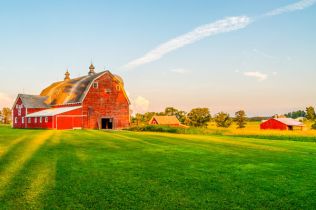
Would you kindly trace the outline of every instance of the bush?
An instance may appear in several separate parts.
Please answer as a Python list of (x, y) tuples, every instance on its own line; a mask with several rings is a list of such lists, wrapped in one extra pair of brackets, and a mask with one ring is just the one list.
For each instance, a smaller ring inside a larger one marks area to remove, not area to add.
[(316, 130), (316, 122), (313, 124), (312, 124), (311, 128), (315, 130)]
[(125, 130), (134, 131), (138, 131), (157, 132), (173, 133), (182, 134), (210, 134), (210, 130), (209, 130), (205, 128), (196, 128), (188, 127), (190, 128), (176, 127), (167, 126), (153, 125), (146, 125), (144, 126), (136, 126), (125, 129)]

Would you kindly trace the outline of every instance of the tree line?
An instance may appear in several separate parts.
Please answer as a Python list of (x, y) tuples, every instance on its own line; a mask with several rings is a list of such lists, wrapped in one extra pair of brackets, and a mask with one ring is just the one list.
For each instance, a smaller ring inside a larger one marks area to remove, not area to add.
[(166, 107), (163, 112), (148, 112), (143, 114), (137, 113), (132, 119), (132, 125), (136, 126), (147, 125), (153, 116), (176, 116), (178, 120), (179, 120), (181, 124), (196, 127), (207, 127), (208, 123), (212, 120), (215, 122), (218, 127), (223, 127), (227, 128), (231, 126), (234, 121), (238, 128), (244, 128), (247, 123), (247, 118), (246, 114), (244, 110), (237, 111), (234, 117), (231, 117), (228, 113), (222, 112), (217, 113), (214, 117), (212, 117), (209, 108), (194, 108), (188, 113), (182, 110), (177, 109), (173, 107)]
[[(166, 107), (163, 112), (148, 112), (143, 114), (137, 113), (132, 119), (132, 125), (137, 126), (143, 125), (147, 125), (153, 116), (176, 116), (182, 124), (194, 127), (207, 127), (208, 123), (214, 121), (217, 127), (222, 127), (227, 128), (231, 126), (235, 122), (237, 128), (245, 128), (248, 121), (259, 121), (266, 120), (272, 117), (258, 117), (248, 118), (245, 111), (241, 110), (237, 111), (233, 117), (228, 113), (224, 112), (220, 112), (216, 114), (212, 117), (209, 108), (194, 108), (188, 113), (182, 110), (177, 109), (173, 107)], [(300, 110), (291, 112), (284, 115), (286, 117), (295, 119), (301, 117), (305, 118), (313, 122), (312, 127), (314, 129), (316, 129), (316, 115), (314, 107), (310, 106), (305, 110)]]

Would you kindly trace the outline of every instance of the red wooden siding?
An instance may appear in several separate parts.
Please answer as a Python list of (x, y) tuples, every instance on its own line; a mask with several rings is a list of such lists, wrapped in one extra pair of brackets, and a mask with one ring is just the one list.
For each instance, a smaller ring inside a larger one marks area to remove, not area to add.
[[(37, 129), (51, 129), (52, 127), (52, 117), (50, 116), (47, 117), (47, 123), (46, 121), (46, 117), (30, 117), (30, 122), (28, 117), (27, 119), (26, 122), (26, 128)], [(42, 118), (42, 122), (40, 122), (40, 118)]]
[(287, 125), (280, 122), (274, 119), (270, 119), (260, 124), (260, 128), (265, 130), (268, 129), (283, 130), (287, 130), (288, 128), (288, 126)]
[(69, 129), (78, 128), (82, 128), (82, 109), (80, 109), (82, 108), (70, 111), (57, 115), (53, 117), (54, 125), (53, 123), (53, 128), (58, 129)]
[(98, 87), (96, 88), (92, 85), (89, 90), (82, 105), (83, 107), (83, 115), (85, 115), (83, 121), (83, 127), (85, 128), (96, 129), (100, 128), (101, 118), (113, 118), (113, 123), (114, 129), (118, 129), (128, 127), (130, 122), (129, 113), (129, 102), (124, 93), (119, 83), (110, 73), (106, 73), (95, 81), (98, 83)]

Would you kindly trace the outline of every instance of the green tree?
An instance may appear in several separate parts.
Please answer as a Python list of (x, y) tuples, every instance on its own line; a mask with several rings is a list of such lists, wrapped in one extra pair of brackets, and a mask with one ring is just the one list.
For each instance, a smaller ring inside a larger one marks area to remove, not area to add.
[(177, 114), (178, 112), (178, 110), (176, 108), (172, 107), (166, 107), (165, 110), (165, 112), (164, 112), (166, 116), (173, 116)]
[(145, 119), (143, 114), (137, 113), (135, 116), (135, 125), (139, 126), (140, 125), (144, 124), (144, 120), (145, 122), (144, 118)]
[(237, 128), (245, 128), (245, 127), (247, 123), (247, 119), (246, 114), (244, 110), (239, 110), (241, 111), (237, 111), (235, 114), (234, 122), (235, 121), (237, 125)]
[(303, 110), (297, 110), (299, 111), (294, 111), (284, 115), (286, 116), (286, 117), (295, 119), (301, 117), (306, 117), (306, 112)]
[(153, 116), (154, 116), (158, 114), (155, 112), (146, 112), (143, 117), (143, 122), (144, 124), (148, 124), (150, 120), (151, 120)]
[(214, 118), (215, 124), (216, 122), (217, 127), (222, 127), (226, 128), (230, 127), (233, 121), (233, 120), (228, 113), (220, 112), (216, 114)]
[(314, 107), (310, 106), (311, 107), (307, 107), (306, 110), (306, 117), (309, 121), (310, 120), (314, 121), (316, 119), (316, 115)]
[(195, 108), (190, 111), (187, 116), (189, 120), (190, 125), (196, 127), (207, 127), (207, 123), (211, 120), (211, 116), (210, 112), (208, 108)]
[(10, 108), (6, 108), (6, 107), (2, 109), (3, 123), (6, 124), (10, 124), (11, 122), (11, 117), (12, 119), (11, 115), (12, 117), (12, 112)]
[(179, 121), (183, 124), (185, 123), (187, 117), (187, 113), (185, 111), (179, 110), (173, 107), (166, 107), (165, 110), (164, 115), (169, 116), (176, 116)]

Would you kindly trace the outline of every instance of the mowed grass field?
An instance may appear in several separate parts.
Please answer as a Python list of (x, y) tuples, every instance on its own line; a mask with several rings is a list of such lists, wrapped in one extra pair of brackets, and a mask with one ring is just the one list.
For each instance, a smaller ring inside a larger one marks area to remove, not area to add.
[(316, 142), (305, 142), (267, 139), (245, 138), (240, 136), (194, 135), (117, 131), (108, 132), (88, 130), (72, 131), (37, 130), (16, 130), (1, 126), (0, 131), (0, 209), (84, 209), (88, 208), (99, 209), (255, 209), (314, 209), (316, 205)]

